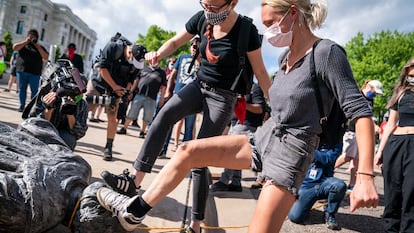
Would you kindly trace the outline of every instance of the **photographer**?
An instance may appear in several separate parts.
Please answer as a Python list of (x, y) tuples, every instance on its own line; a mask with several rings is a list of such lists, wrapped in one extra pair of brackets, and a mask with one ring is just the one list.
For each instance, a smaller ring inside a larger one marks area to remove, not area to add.
[(48, 59), (48, 53), (46, 49), (41, 45), (38, 42), (39, 35), (37, 30), (32, 29), (28, 31), (27, 38), (23, 41), (13, 44), (13, 50), (18, 51), (18, 55), (16, 61), (16, 72), (18, 80), (19, 86), (19, 94), (20, 106), (18, 110), (20, 112), (22, 112), (25, 106), (26, 102), (27, 88), (30, 84), (31, 94), (31, 99), (35, 96), (38, 90), (41, 72), (42, 72), (43, 62)]
[(51, 91), (45, 95), (41, 98), (44, 109), (43, 110), (41, 116), (45, 119), (49, 121), (55, 126), (58, 131), (60, 136), (70, 148), (72, 151), (75, 148), (77, 140), (84, 136), (87, 130), (88, 126), (87, 127), (88, 107), (87, 102), (81, 98), (73, 98), (69, 96), (67, 98), (75, 103), (77, 107), (66, 107), (66, 110), (62, 105), (62, 100), (55, 91)]
[(129, 91), (134, 80), (139, 75), (139, 70), (143, 68), (144, 61), (144, 57), (146, 50), (144, 46), (137, 44), (132, 45), (130, 41), (117, 33), (107, 44), (102, 50), (97, 60), (96, 66), (99, 72), (99, 76), (101, 80), (95, 80), (93, 87), (88, 85), (87, 95), (99, 91), (97, 87), (104, 87), (107, 96), (113, 97), (114, 101), (105, 105), (105, 111), (107, 115), (108, 122), (107, 129), (107, 140), (103, 155), (104, 160), (112, 160), (112, 148), (117, 126), (117, 122), (116, 118), (121, 98), (125, 101), (126, 97), (132, 98)]

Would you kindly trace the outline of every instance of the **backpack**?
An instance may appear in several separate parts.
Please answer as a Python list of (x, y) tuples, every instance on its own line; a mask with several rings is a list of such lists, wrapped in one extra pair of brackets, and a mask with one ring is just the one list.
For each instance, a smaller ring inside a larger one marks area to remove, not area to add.
[(323, 80), (317, 77), (315, 64), (314, 57), (314, 52), (316, 47), (320, 41), (320, 39), (314, 43), (312, 51), (310, 55), (310, 70), (315, 91), (317, 102), (319, 112), (321, 117), (320, 122), (322, 129), (322, 133), (318, 136), (320, 137), (319, 148), (327, 146), (333, 148), (338, 144), (343, 142), (343, 136), (346, 130), (346, 125), (347, 119), (337, 100), (335, 99), (329, 109), (328, 113), (324, 112), (323, 107), (322, 100), (320, 92), (319, 80)]
[[(235, 92), (243, 96), (249, 93), (253, 85), (253, 81), (254, 73), (248, 58), (246, 58), (246, 54), (248, 47), (248, 39), (247, 35), (250, 35), (250, 31), (252, 27), (252, 21), (254, 20), (246, 16), (242, 16), (238, 39), (237, 49), (239, 57), (239, 63), (240, 71), (238, 75), (232, 85), (230, 90)], [(201, 39), (206, 27), (206, 19), (204, 13), (200, 18), (197, 27), (199, 35)], [(260, 40), (262, 40), (262, 36), (260, 36)]]

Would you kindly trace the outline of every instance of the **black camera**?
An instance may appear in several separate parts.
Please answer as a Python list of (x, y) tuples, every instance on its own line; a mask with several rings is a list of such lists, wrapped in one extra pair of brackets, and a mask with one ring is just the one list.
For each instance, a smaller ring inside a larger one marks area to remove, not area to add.
[(31, 41), (32, 44), (36, 44), (38, 42), (38, 38), (32, 38)]
[(68, 60), (63, 59), (59, 59), (55, 64), (48, 63), (44, 70), (42, 74), (42, 78), (45, 82), (45, 87), (50, 85), (49, 89), (57, 93), (58, 99), (53, 107), (60, 110), (61, 113), (66, 114), (73, 114), (76, 110), (77, 102), (82, 99), (80, 96), (81, 94), (86, 92), (86, 84), (82, 79), (78, 70), (74, 68), (72, 63)]

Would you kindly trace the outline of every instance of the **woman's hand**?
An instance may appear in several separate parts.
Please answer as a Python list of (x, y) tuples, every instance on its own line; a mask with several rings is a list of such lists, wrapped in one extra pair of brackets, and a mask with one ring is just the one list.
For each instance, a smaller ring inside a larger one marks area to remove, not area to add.
[(145, 54), (145, 60), (152, 66), (154, 66), (158, 64), (159, 62), (159, 56), (158, 52), (154, 51), (152, 51)]
[(350, 211), (353, 212), (357, 209), (365, 207), (370, 208), (372, 207), (375, 208), (377, 207), (379, 200), (379, 199), (375, 186), (374, 181), (374, 177), (364, 174), (357, 174), (357, 180), (353, 190), (350, 196)]

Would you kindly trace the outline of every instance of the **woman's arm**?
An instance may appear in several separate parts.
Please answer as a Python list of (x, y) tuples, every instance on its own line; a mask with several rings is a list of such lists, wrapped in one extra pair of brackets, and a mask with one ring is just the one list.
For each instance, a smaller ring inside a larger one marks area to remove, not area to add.
[(158, 64), (160, 60), (168, 56), (182, 46), (191, 39), (194, 35), (193, 35), (189, 33), (184, 29), (166, 42), (155, 52), (156, 51), (149, 52), (145, 55), (145, 59), (151, 64)]
[(357, 174), (356, 183), (352, 193), (351, 194), (351, 203), (350, 208), (351, 212), (361, 207), (373, 207), (375, 208), (378, 204), (379, 198), (375, 187), (374, 180), (373, 163), (374, 147), (375, 143), (374, 132), (374, 126), (371, 117), (360, 117), (355, 120), (356, 134), (359, 156), (359, 164)]
[(381, 166), (382, 164), (382, 152), (386, 143), (388, 139), (390, 134), (394, 131), (396, 126), (399, 119), (398, 114), (398, 112), (392, 109), (390, 109), (389, 116), (389, 118), (386, 125), (376, 154), (374, 158), (374, 164), (378, 166)]

